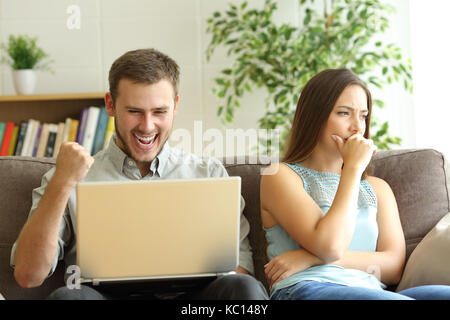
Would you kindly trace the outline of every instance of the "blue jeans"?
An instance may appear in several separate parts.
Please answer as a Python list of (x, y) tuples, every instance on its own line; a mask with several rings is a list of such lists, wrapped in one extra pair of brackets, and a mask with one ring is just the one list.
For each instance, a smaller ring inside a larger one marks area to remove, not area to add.
[(381, 290), (358, 287), (353, 287), (326, 282), (308, 281), (302, 281), (296, 284), (276, 291), (270, 299), (277, 300), (450, 300), (450, 286), (442, 285), (429, 285), (410, 288), (397, 293), (385, 290)]

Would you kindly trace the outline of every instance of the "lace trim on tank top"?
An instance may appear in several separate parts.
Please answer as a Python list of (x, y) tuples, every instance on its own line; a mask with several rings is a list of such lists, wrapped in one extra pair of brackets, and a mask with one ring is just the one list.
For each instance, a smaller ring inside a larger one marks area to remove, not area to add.
[[(292, 164), (284, 163), (292, 169), (302, 178), (306, 192), (311, 196), (320, 207), (330, 207), (335, 197), (340, 180), (341, 175), (336, 173), (324, 172), (317, 171), (312, 169), (306, 168), (297, 163)], [(361, 180), (359, 191), (358, 204), (358, 208), (361, 209), (370, 206), (377, 207), (377, 198), (375, 192), (367, 181), (368, 180)]]

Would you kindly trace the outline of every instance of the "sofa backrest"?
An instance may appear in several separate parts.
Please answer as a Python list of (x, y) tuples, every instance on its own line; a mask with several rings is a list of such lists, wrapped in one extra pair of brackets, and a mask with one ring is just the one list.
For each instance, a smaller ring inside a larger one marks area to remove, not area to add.
[(14, 157), (0, 157), (0, 265), (0, 291), (6, 299), (41, 299), (46, 297), (56, 288), (63, 285), (63, 265), (60, 264), (52, 277), (46, 280), (44, 285), (37, 288), (29, 289), (23, 289), (16, 282), (13, 275), (13, 270), (9, 265), (11, 249), (21, 230), (27, 219), (29, 211), (31, 207), (31, 196), (32, 190), (40, 185), (43, 174), (49, 170), (55, 164), (55, 160), (48, 158)]
[(230, 158), (222, 160), (227, 171), (230, 176), (241, 176), (241, 193), (245, 201), (244, 214), (249, 222), (250, 226), (249, 240), (252, 248), (255, 271), (255, 277), (259, 280), (268, 288), (268, 286), (264, 272), (264, 266), (268, 261), (266, 251), (267, 245), (265, 237), (265, 233), (262, 228), (262, 224), (260, 216), (260, 194), (259, 189), (261, 178), (261, 170), (267, 166), (260, 163), (256, 163), (253, 158), (245, 157), (230, 160)]
[(443, 154), (437, 151), (429, 149), (421, 149), (417, 150), (395, 150), (380, 152), (375, 156), (372, 168), (372, 175), (382, 178), (389, 184), (396, 198), (406, 243), (406, 260), (417, 245), (423, 238), (437, 223), (442, 217), (450, 211), (450, 178), (449, 165)]
[[(395, 150), (378, 152), (373, 162), (373, 174), (388, 181), (396, 197), (407, 246), (407, 257), (426, 234), (450, 209), (450, 177), (448, 164), (441, 153), (433, 150)], [(8, 299), (43, 299), (55, 289), (63, 285), (64, 265), (60, 263), (55, 273), (38, 288), (30, 289), (22, 289), (16, 283), (13, 276), (13, 270), (9, 265), (11, 248), (27, 218), (31, 204), (31, 191), (40, 185), (43, 174), (55, 165), (55, 160), (47, 158), (13, 157), (0, 157), (0, 292)], [(267, 286), (264, 274), (264, 265), (267, 261), (265, 237), (260, 218), (260, 207), (259, 188), (261, 176), (260, 172), (265, 165), (257, 162), (252, 158), (240, 158), (231, 160), (222, 159), (230, 176), (242, 176), (242, 194), (246, 203), (244, 213), (249, 221), (251, 228), (249, 237), (252, 248), (255, 267), (255, 276)]]

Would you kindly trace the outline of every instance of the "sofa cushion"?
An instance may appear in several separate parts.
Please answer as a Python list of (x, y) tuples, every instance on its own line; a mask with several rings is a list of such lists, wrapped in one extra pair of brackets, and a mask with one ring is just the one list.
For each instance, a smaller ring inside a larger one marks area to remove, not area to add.
[(399, 291), (422, 285), (429, 285), (433, 284), (450, 285), (450, 274), (448, 271), (450, 264), (450, 213), (448, 213), (439, 222), (423, 239), (417, 246), (411, 254), (405, 267), (403, 275), (396, 291)]
[(372, 174), (383, 179), (390, 185), (396, 198), (406, 243), (406, 260), (423, 237), (437, 224), (442, 217), (450, 211), (449, 193), (450, 179), (448, 164), (442, 153), (429, 149), (422, 149), (418, 150), (394, 150), (378, 152), (374, 158), (372, 169)]
[(54, 159), (44, 158), (40, 159), (28, 157), (0, 157), (0, 200), (0, 212), (1, 216), (0, 231), (0, 281), (2, 293), (6, 299), (41, 299), (46, 297), (51, 291), (64, 284), (63, 279), (63, 269), (60, 265), (53, 276), (45, 281), (44, 285), (33, 289), (23, 289), (14, 281), (13, 270), (9, 265), (11, 249), (13, 244), (17, 238), (27, 218), (31, 205), (31, 194), (32, 190), (40, 185), (43, 174), (51, 168), (55, 163)]

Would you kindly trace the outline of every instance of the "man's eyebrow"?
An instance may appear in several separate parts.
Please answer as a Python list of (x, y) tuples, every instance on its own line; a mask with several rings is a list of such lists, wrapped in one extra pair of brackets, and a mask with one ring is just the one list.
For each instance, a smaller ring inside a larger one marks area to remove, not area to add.
[[(342, 105), (344, 106), (337, 106), (337, 108), (343, 108), (353, 111), (355, 110), (355, 108), (348, 106)], [(361, 110), (362, 113), (368, 113), (368, 111), (366, 108), (365, 110)]]
[[(143, 111), (144, 109), (140, 107), (134, 106), (128, 105), (130, 106), (125, 106), (126, 109), (130, 109)], [(167, 110), (171, 108), (168, 106), (160, 106), (158, 107), (153, 108), (150, 110)]]
[(124, 107), (127, 109), (138, 109), (142, 110), (143, 109), (135, 106), (128, 105)]
[(162, 106), (154, 108), (154, 110), (167, 110), (171, 108), (168, 106)]

